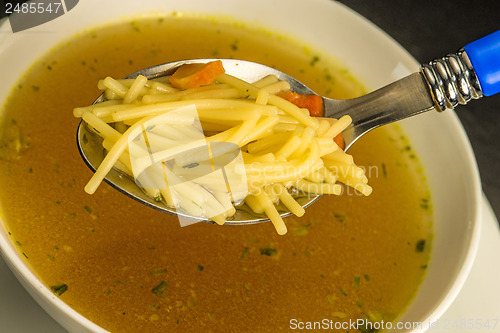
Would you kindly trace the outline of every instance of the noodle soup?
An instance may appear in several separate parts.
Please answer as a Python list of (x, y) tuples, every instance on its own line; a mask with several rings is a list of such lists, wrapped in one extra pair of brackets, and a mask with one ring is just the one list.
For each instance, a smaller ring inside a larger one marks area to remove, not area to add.
[(217, 57), (246, 59), (273, 66), (297, 78), (319, 93), (336, 98), (350, 98), (364, 93), (363, 87), (332, 59), (284, 37), (235, 23), (185, 15), (145, 18), (98, 28), (81, 34), (52, 50), (34, 64), (13, 89), (3, 108), (0, 172), (2, 214), (12, 240), (27, 263), (62, 300), (95, 323), (113, 332), (164, 331), (195, 332), (201, 331), (270, 332), (287, 331), (296, 323), (312, 323), (327, 318), (333, 322), (363, 319), (374, 321), (395, 319), (410, 302), (425, 274), (430, 252), (432, 211), (429, 191), (425, 184), (425, 177), (409, 142), (396, 125), (371, 132), (349, 151), (366, 171), (374, 191), (368, 198), (346, 189), (342, 196), (325, 196), (305, 211), (305, 217), (285, 219), (290, 231), (285, 237), (276, 235), (270, 223), (241, 227), (197, 224), (181, 228), (176, 218), (145, 207), (103, 184), (92, 197), (82, 190), (91, 173), (81, 159), (75, 145), (75, 133), (78, 122), (71, 113), (74, 107), (91, 103), (99, 94), (94, 82), (108, 75), (122, 77), (141, 68), (178, 59)]

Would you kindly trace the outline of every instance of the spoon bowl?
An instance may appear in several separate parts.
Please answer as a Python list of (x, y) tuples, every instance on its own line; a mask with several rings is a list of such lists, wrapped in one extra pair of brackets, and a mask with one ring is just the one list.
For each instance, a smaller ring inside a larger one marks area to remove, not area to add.
[[(161, 202), (156, 201), (142, 190), (131, 177), (118, 170), (113, 168), (107, 175), (104, 181), (117, 190), (131, 198), (147, 206), (173, 215), (177, 215), (179, 219), (185, 219), (190, 223), (199, 222), (216, 223), (210, 220), (185, 214), (181, 211), (168, 206)], [(271, 67), (248, 61), (229, 59), (222, 59), (226, 73), (252, 83), (268, 75), (275, 75), (278, 79), (290, 82), (291, 90), (303, 94), (315, 94), (312, 90), (292, 77)], [(95, 172), (103, 160), (105, 155), (102, 145), (102, 138), (89, 128), (83, 119), (79, 124), (77, 131), (77, 146), (82, 158), (89, 168)], [(133, 79), (140, 75), (150, 79), (171, 75), (180, 66), (191, 63), (206, 63), (217, 59), (197, 59), (177, 61), (146, 68), (129, 75), (123, 79)], [(232, 217), (228, 217), (225, 224), (231, 225), (250, 224), (270, 221), (266, 215), (256, 213), (244, 204), (237, 206), (236, 212)], [(293, 194), (295, 200), (305, 208), (315, 202), (321, 196), (312, 194), (298, 192)], [(280, 204), (277, 208), (280, 215), (284, 217), (292, 215), (285, 206)], [(106, 101), (103, 93), (92, 103), (94, 104)]]

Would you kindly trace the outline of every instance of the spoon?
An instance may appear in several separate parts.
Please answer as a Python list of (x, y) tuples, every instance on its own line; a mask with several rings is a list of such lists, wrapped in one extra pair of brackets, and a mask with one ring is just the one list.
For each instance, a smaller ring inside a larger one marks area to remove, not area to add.
[[(346, 151), (350, 148), (355, 141), (372, 129), (431, 110), (442, 111), (455, 108), (458, 104), (466, 104), (469, 100), (500, 93), (500, 30), (494, 33), (467, 45), (459, 51), (421, 66), (419, 71), (364, 96), (346, 100), (336, 100), (323, 97), (325, 113), (325, 117), (339, 118), (347, 113), (352, 119), (352, 125), (343, 132)], [(264, 65), (248, 61), (229, 59), (222, 59), (223, 65), (227, 73), (249, 82), (254, 82), (268, 75), (275, 75), (278, 79), (289, 82), (292, 91), (302, 94), (315, 94), (312, 90), (292, 77), (282, 72)], [(187, 215), (151, 198), (137, 186), (134, 180), (113, 168), (104, 180), (113, 187), (130, 197), (148, 206), (194, 222), (213, 222), (206, 219)], [(94, 172), (104, 158), (101, 138), (88, 128), (83, 120), (78, 126), (77, 137), (77, 144), (83, 160)], [(131, 79), (141, 75), (151, 79), (172, 74), (180, 66), (190, 63), (206, 63), (217, 59), (180, 60), (143, 69), (124, 78)], [(245, 204), (237, 207), (236, 214), (227, 220), (225, 224), (249, 224), (270, 221), (266, 216), (253, 213)], [(293, 196), (304, 209), (317, 200), (321, 195), (298, 194)], [(285, 207), (281, 205), (277, 207), (282, 217), (292, 215)], [(102, 102), (106, 99), (101, 95), (94, 103)]]

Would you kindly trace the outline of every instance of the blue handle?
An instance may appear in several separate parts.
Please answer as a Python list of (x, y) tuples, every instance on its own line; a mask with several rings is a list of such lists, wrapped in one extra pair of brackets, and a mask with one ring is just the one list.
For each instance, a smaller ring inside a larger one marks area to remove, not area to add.
[(500, 92), (500, 30), (468, 44), (464, 48), (478, 78), (482, 91), (485, 96), (490, 96)]

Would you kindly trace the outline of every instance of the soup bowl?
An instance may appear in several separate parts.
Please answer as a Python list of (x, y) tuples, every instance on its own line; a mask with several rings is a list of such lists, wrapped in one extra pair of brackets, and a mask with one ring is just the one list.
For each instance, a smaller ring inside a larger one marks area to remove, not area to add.
[[(66, 13), (58, 18), (27, 30), (13, 33), (8, 21), (4, 19), (0, 26), (0, 67), (2, 74), (2, 87), (0, 91), (0, 101), (4, 101), (8, 96), (10, 89), (35, 60), (58, 43), (80, 31), (126, 17), (137, 17), (152, 12), (184, 12), (226, 17), (252, 25), (256, 25), (285, 36), (292, 36), (315, 49), (334, 57), (370, 90), (386, 85), (419, 69), (419, 64), (400, 46), (382, 31), (355, 12), (333, 1), (325, 0), (276, 0), (232, 1), (222, 0), (204, 1), (200, 0), (172, 1), (159, 0), (135, 1), (112, 0), (106, 1), (88, 0), (82, 1), (71, 8), (66, 1)], [(431, 258), (425, 278), (412, 302), (397, 320), (404, 324), (393, 331), (410, 332), (424, 331), (434, 321), (438, 319), (452, 302), (465, 281), (472, 264), (478, 244), (481, 213), (480, 209), (481, 191), (478, 171), (471, 147), (459, 120), (452, 110), (441, 113), (433, 112), (399, 122), (410, 140), (424, 167), (432, 195), (434, 214), (434, 234)], [(106, 332), (102, 328), (93, 323), (67, 305), (35, 275), (14, 244), (7, 230), (0, 226), (0, 247), (3, 257), (19, 280), (38, 303), (65, 328), (72, 332)]]

